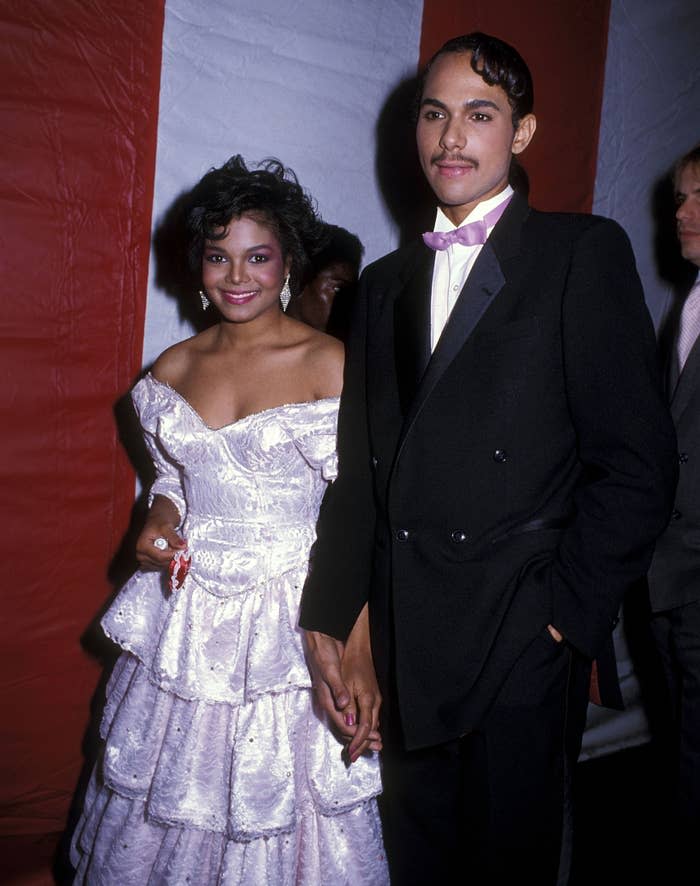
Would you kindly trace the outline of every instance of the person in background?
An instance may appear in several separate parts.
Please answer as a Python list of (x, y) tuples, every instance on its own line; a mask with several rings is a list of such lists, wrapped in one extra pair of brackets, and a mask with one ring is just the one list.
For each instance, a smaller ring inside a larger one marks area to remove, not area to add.
[(324, 224), (326, 243), (317, 254), (311, 256), (309, 266), (303, 278), (300, 292), (292, 296), (288, 310), (288, 315), (296, 318), (321, 331), (327, 332), (342, 340), (345, 338), (360, 269), (364, 247), (356, 235), (337, 225)]
[(379, 760), (372, 752), (357, 766), (346, 767), (342, 746), (315, 708), (296, 615), (322, 494), (336, 474), (336, 424), (344, 356), (341, 342), (285, 315), (291, 274), (299, 275), (323, 234), (312, 204), (291, 171), (272, 159), (250, 170), (239, 155), (205, 175), (191, 192), (188, 218), (193, 266), (200, 271), (202, 306), (216, 312), (217, 323), (166, 350), (133, 389), (133, 398), (156, 469), (150, 508), (136, 547), (141, 568), (126, 584), (101, 621), (104, 632), (124, 649), (110, 679), (102, 724), (103, 752), (93, 774), (71, 848), (77, 883), (141, 886), (148, 883), (224, 886), (228, 884), (388, 884), (376, 796), (380, 790)]
[(647, 573), (653, 548), (670, 515), (678, 467), (673, 425), (661, 391), (654, 334), (628, 238), (615, 222), (595, 216), (537, 212), (507, 184), (512, 157), (524, 153), (536, 130), (531, 73), (515, 49), (495, 37), (476, 32), (448, 41), (429, 62), (421, 85), (416, 132), (420, 163), (437, 201), (434, 230), (363, 270), (350, 336), (339, 422), (339, 475), (322, 503), (316, 544), (302, 599), (301, 615), (317, 696), (349, 743), (349, 759), (355, 761), (381, 718), (384, 787), (383, 820), (392, 884), (562, 884), (568, 879), (569, 832), (565, 830), (570, 774), (579, 753), (589, 695), (608, 705), (621, 704), (611, 635), (624, 593)]
[(673, 176), (676, 205), (676, 228), (682, 256), (694, 268), (695, 278), (683, 302), (677, 333), (670, 340), (671, 347), (662, 352), (668, 398), (678, 440), (679, 479), (672, 517), (665, 532), (658, 541), (648, 577), (653, 634), (661, 659), (670, 702), (669, 720), (672, 724), (674, 773), (671, 780), (675, 789), (675, 814), (671, 828), (681, 847), (700, 831), (700, 347), (697, 340), (700, 329), (700, 144), (677, 161)]

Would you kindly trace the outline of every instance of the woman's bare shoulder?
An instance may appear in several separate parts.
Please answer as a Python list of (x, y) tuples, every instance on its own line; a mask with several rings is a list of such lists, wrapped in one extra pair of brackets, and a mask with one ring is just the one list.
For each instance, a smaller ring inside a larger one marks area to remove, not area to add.
[(178, 383), (190, 370), (197, 354), (201, 349), (202, 343), (200, 339), (204, 332), (170, 346), (160, 354), (151, 368), (151, 372), (157, 379), (177, 388)]
[(315, 396), (320, 398), (339, 396), (342, 388), (345, 351), (342, 342), (332, 336), (313, 330), (314, 334), (309, 337), (305, 362), (314, 383)]

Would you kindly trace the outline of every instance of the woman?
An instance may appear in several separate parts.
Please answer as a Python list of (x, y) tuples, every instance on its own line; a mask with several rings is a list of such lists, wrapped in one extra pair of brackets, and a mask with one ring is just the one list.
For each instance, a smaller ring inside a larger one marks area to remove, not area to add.
[(386, 883), (387, 877), (375, 798), (380, 789), (378, 763), (372, 755), (346, 767), (341, 746), (312, 708), (311, 685), (297, 625), (297, 609), (321, 498), (336, 471), (335, 438), (343, 359), (341, 343), (283, 314), (290, 274), (298, 276), (321, 225), (293, 173), (272, 160), (250, 171), (239, 156), (206, 174), (192, 192), (188, 221), (194, 262), (201, 268), (203, 306), (213, 305), (220, 315), (217, 324), (165, 351), (132, 393), (156, 468), (148, 517), (136, 545), (141, 570), (127, 583), (103, 619), (103, 628), (124, 650), (111, 677), (102, 725), (104, 750), (91, 781), (71, 850), (78, 883), (299, 884)]

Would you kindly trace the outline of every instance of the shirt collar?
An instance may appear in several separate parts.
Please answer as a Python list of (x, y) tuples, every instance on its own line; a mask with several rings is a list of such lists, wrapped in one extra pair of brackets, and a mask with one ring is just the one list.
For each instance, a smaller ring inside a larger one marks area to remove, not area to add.
[(455, 226), (447, 217), (438, 206), (435, 223), (433, 230), (440, 232), (447, 232), (468, 223), (480, 220), (489, 212), (511, 197), (514, 192), (511, 186), (507, 185), (505, 189), (494, 196), (477, 204), (470, 214), (463, 220), (459, 226)]

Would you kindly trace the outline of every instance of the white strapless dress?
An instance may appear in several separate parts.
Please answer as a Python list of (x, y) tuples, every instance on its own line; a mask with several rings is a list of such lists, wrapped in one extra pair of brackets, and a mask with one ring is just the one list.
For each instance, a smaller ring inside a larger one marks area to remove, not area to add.
[(124, 587), (102, 620), (103, 631), (124, 649), (111, 676), (101, 728), (105, 748), (91, 779), (70, 854), (80, 883), (126, 886), (276, 884), (387, 884), (388, 877), (376, 801), (381, 785), (376, 754), (347, 767), (341, 756), (342, 748), (314, 706), (297, 620), (299, 600), (308, 565), (321, 498), (336, 473), (337, 398), (287, 405), (265, 410), (218, 429), (208, 428), (184, 398), (149, 374), (134, 387), (133, 397), (158, 474), (150, 495), (165, 494), (178, 506), (192, 559), (190, 571), (181, 588), (171, 593), (161, 573), (137, 572)]

